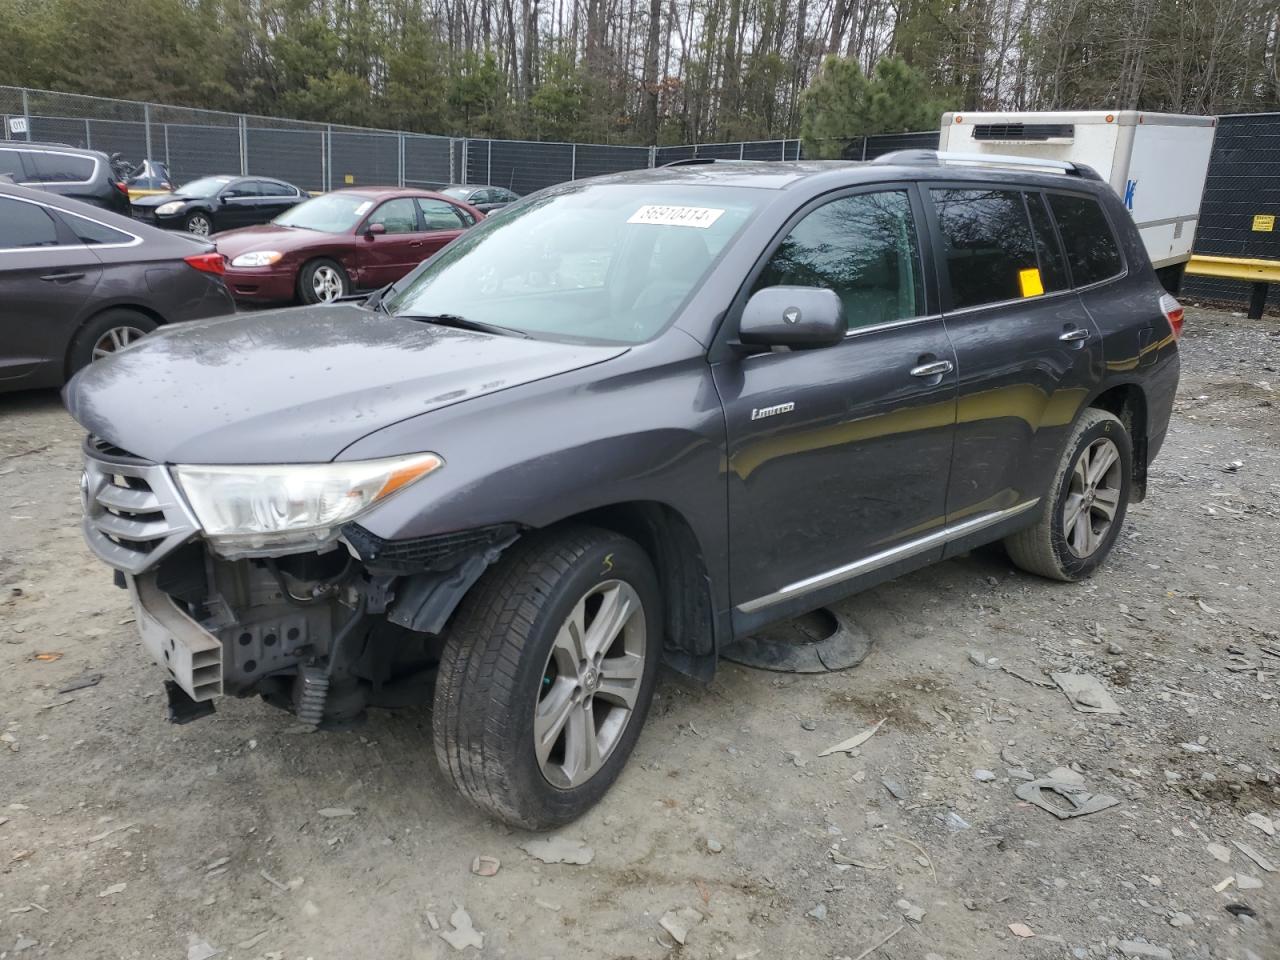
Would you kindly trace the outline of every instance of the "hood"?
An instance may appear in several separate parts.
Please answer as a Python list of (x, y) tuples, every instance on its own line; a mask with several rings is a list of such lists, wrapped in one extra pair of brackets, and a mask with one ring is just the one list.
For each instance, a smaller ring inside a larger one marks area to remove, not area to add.
[(333, 234), (312, 230), (266, 223), (218, 233), (214, 239), (218, 250), (229, 260), (243, 253), (267, 249), (288, 252), (333, 241), (350, 240), (350, 234)]
[(355, 440), (397, 421), (620, 356), (626, 348), (576, 345), (492, 335), (386, 316), (349, 303), (239, 315), (167, 327), (122, 352), (89, 365), (73, 378), (63, 392), (68, 410), (90, 433), (154, 462), (200, 464), (321, 462), (331, 460)]
[(190, 202), (193, 198), (180, 196), (174, 193), (164, 193), (140, 197), (131, 201), (132, 206), (143, 208), (154, 208), (168, 202), (175, 201)]

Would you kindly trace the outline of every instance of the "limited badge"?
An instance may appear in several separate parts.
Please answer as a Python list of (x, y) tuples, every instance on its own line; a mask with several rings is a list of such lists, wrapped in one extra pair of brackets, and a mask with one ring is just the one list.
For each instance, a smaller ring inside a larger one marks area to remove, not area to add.
[(786, 309), (783, 313), (784, 321), (789, 324), (797, 324), (801, 318), (801, 312), (798, 308), (793, 306)]

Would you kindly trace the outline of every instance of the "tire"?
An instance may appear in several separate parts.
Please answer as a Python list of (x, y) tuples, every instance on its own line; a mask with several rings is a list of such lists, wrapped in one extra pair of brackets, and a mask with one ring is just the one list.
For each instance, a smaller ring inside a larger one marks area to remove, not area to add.
[(196, 210), (188, 213), (184, 220), (184, 229), (189, 233), (199, 236), (209, 236), (215, 232), (214, 221), (212, 215), (205, 211)]
[[(652, 697), (661, 651), (662, 598), (654, 570), (645, 552), (634, 542), (615, 533), (583, 526), (536, 534), (516, 543), (464, 598), (446, 641), (439, 668), (434, 705), (433, 737), (438, 763), (464, 797), (489, 814), (513, 826), (536, 830), (560, 826), (577, 818), (602, 797), (620, 773), (639, 736)], [(571, 672), (570, 616), (582, 617), (580, 634), (589, 650), (601, 638), (608, 638), (592, 662), (599, 670)], [(592, 631), (602, 611), (618, 611), (624, 599), (631, 611), (613, 639), (614, 630)], [(591, 743), (598, 749), (598, 763), (582, 763)], [(559, 724), (536, 720), (535, 713), (566, 718)], [(540, 757), (536, 739), (539, 729), (547, 733)]]
[(93, 361), (112, 354), (156, 329), (158, 325), (154, 319), (142, 313), (126, 308), (112, 308), (93, 317), (75, 334), (68, 352), (68, 377)]
[(315, 304), (333, 302), (351, 292), (351, 283), (344, 269), (336, 262), (327, 258), (319, 258), (304, 265), (299, 275), (298, 288), (299, 299), (305, 304)]
[[(1046, 496), (1049, 505), (1036, 524), (1006, 538), (1004, 543), (1012, 562), (1025, 571), (1061, 581), (1077, 581), (1091, 576), (1108, 556), (1122, 528), (1132, 485), (1132, 443), (1126, 428), (1115, 415), (1096, 408), (1087, 408), (1080, 416), (1066, 444), (1062, 458)], [(1074, 509), (1083, 502), (1087, 511)]]

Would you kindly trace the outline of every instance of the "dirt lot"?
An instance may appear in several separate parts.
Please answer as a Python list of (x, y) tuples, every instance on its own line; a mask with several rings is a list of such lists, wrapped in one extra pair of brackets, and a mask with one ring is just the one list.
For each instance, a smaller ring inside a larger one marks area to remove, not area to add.
[[(1014, 572), (998, 550), (984, 551), (884, 586), (845, 605), (876, 645), (860, 669), (828, 676), (782, 676), (726, 665), (709, 689), (665, 678), (637, 753), (607, 800), (562, 835), (594, 849), (589, 865), (543, 864), (520, 849), (531, 837), (496, 827), (463, 804), (436, 770), (425, 711), (375, 716), (356, 732), (310, 734), (259, 701), (224, 701), (215, 717), (181, 728), (163, 723), (159, 676), (136, 641), (126, 596), (82, 545), (78, 530), (78, 431), (51, 393), (0, 398), (0, 958), (251, 958), (337, 960), (508, 957), (864, 958), (887, 960), (1163, 956), (1244, 960), (1280, 958), (1280, 872), (1268, 872), (1232, 843), (1237, 840), (1280, 870), (1280, 324), (1192, 309), (1183, 343), (1184, 381), (1169, 441), (1111, 563), (1090, 583), (1060, 586)], [(1023, 778), (1066, 765), (1118, 806), (1063, 821), (1013, 795)], [(1123, 715), (1077, 713), (1046, 676), (1052, 671), (1089, 673), (1104, 681)], [(460, 903), (483, 934), (483, 946), (459, 953), (440, 936)], [(695, 909), (683, 948), (658, 924), (668, 910)], [(886, 723), (855, 754), (816, 754), (884, 718)], [(501, 860), (496, 877), (472, 875), (477, 854)], [(98, 685), (58, 692), (100, 673)]]

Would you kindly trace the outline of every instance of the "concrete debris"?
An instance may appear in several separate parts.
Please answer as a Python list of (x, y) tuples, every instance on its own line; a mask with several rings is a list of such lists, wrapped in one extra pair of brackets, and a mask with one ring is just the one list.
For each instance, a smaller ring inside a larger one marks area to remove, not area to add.
[(811, 732), (815, 730), (817, 725), (815, 721), (811, 719), (805, 718), (799, 722), (803, 730)]
[(1083, 775), (1067, 767), (1058, 766), (1044, 775), (1044, 779), (1078, 786), (1082, 786), (1086, 783)]
[(1107, 714), (1119, 714), (1123, 712), (1101, 681), (1091, 675), (1067, 673), (1052, 673), (1052, 679), (1067, 697), (1073, 708), (1080, 712)]
[(968, 650), (967, 655), (970, 663), (978, 667), (991, 670), (1000, 669), (999, 658), (988, 658), (983, 652), (975, 650)]
[(1181, 743), (1180, 746), (1184, 751), (1192, 753), (1204, 753), (1208, 752), (1208, 748), (1201, 744), (1192, 742)]
[(894, 904), (905, 919), (912, 923), (917, 924), (922, 923), (927, 911), (905, 899), (900, 899)]
[(1280, 868), (1278, 868), (1262, 854), (1248, 844), (1240, 841), (1232, 841), (1234, 846), (1243, 854), (1251, 860), (1259, 867), (1263, 870), (1269, 873), (1277, 872)]
[(578, 865), (589, 865), (594, 858), (594, 850), (581, 840), (573, 840), (562, 837), (554, 837), (528, 841), (520, 846), (526, 853), (544, 863), (553, 864), (560, 863)]
[(340, 807), (330, 807), (321, 809), (317, 811), (318, 815), (327, 819), (349, 818), (357, 816), (356, 811), (350, 808)]
[(872, 726), (848, 739), (830, 747), (818, 754), (819, 757), (824, 757), (834, 753), (843, 752), (848, 753), (856, 749), (869, 740), (881, 727), (887, 718), (883, 718)]
[(973, 771), (973, 777), (980, 782), (991, 782), (997, 779), (997, 775), (993, 772), (986, 769), (978, 768)]
[(938, 818), (945, 826), (954, 831), (961, 831), (970, 829), (971, 824), (954, 811), (948, 811), (945, 815)]
[(1014, 936), (1025, 939), (1035, 937), (1034, 931), (1024, 923), (1018, 922), (1008, 924), (1008, 928)]
[[(1091, 793), (1081, 784), (1045, 779), (1018, 784), (1015, 790), (1015, 796), (1048, 812), (1063, 820), (1094, 814), (1118, 805), (1121, 800), (1108, 795)], [(1045, 797), (1047, 792), (1065, 800), (1068, 806), (1053, 802)]]
[(1221, 844), (1213, 843), (1206, 844), (1206, 849), (1213, 858), (1223, 863), (1229, 863), (1231, 858), (1231, 852), (1229, 848)]
[(897, 800), (907, 800), (909, 795), (903, 786), (896, 781), (889, 778), (881, 778), (881, 783), (890, 794)]
[(1193, 918), (1187, 913), (1179, 911), (1175, 911), (1168, 919), (1169, 924), (1176, 928), (1181, 928), (1193, 926), (1194, 922)]
[(710, 853), (717, 854), (723, 851), (723, 844), (715, 838), (708, 838), (706, 841), (706, 847)]
[(811, 918), (820, 922), (826, 920), (828, 909), (825, 903), (819, 903), (806, 912), (806, 916)]
[(103, 678), (103, 674), (99, 673), (93, 673), (84, 675), (71, 681), (67, 684), (56, 691), (57, 695), (64, 695), (75, 691), (92, 687), (97, 685)]
[(1274, 836), (1276, 833), (1276, 827), (1274, 823), (1271, 819), (1260, 813), (1256, 812), (1252, 812), (1244, 818), (1246, 822), (1256, 827), (1268, 836)]
[(192, 932), (188, 939), (187, 960), (210, 960), (223, 951), (213, 947), (206, 941), (200, 938)]
[(1249, 890), (1255, 890), (1260, 888), (1264, 885), (1260, 879), (1244, 874), (1236, 873), (1235, 880), (1237, 889), (1242, 891)]
[(1150, 960), (1172, 960), (1172, 954), (1170, 950), (1146, 942), (1122, 940), (1116, 943), (1116, 947), (1123, 956), (1131, 958), (1150, 958)]
[(659, 925), (681, 946), (686, 944), (690, 930), (704, 919), (703, 914), (690, 907), (684, 907), (677, 910), (669, 911), (660, 918)]
[(455, 910), (449, 920), (453, 930), (442, 930), (439, 935), (456, 951), (462, 951), (469, 947), (483, 950), (484, 940), (484, 934), (474, 929), (472, 918), (462, 905), (455, 905)]
[(111, 897), (124, 891), (127, 886), (127, 882), (121, 882), (111, 885), (99, 892), (97, 896), (101, 898)]
[(500, 868), (500, 860), (496, 857), (484, 855), (479, 855), (474, 858), (472, 863), (471, 870), (473, 874), (482, 877), (491, 877), (496, 875)]

